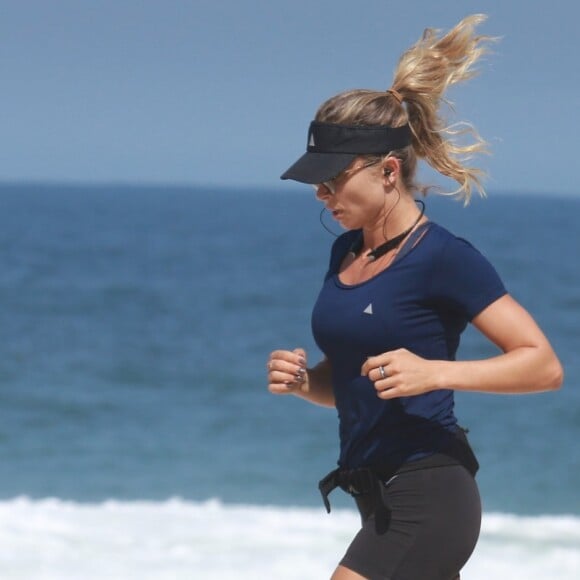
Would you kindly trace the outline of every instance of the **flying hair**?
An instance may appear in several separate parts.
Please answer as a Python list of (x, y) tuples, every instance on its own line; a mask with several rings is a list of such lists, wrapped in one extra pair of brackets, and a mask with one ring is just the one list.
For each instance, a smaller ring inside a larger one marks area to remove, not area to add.
[(469, 123), (461, 122), (448, 124), (441, 114), (442, 104), (453, 113), (452, 104), (444, 98), (448, 88), (468, 80), (478, 74), (475, 66), (489, 50), (489, 46), (496, 38), (476, 34), (475, 28), (486, 19), (485, 15), (477, 14), (466, 17), (444, 35), (436, 29), (426, 29), (419, 41), (402, 54), (398, 62), (391, 87), (386, 92), (360, 89), (343, 92), (323, 103), (316, 115), (316, 120), (331, 123), (361, 125), (388, 125), (396, 127), (409, 123), (412, 134), (412, 144), (404, 149), (388, 153), (402, 160), (402, 180), (409, 191), (419, 191), (425, 195), (431, 187), (418, 185), (415, 181), (417, 159), (423, 159), (438, 172), (456, 181), (459, 187), (454, 191), (445, 193), (469, 203), (473, 189), (485, 197), (482, 181), (485, 171), (467, 164), (474, 155), (488, 152), (487, 144)]

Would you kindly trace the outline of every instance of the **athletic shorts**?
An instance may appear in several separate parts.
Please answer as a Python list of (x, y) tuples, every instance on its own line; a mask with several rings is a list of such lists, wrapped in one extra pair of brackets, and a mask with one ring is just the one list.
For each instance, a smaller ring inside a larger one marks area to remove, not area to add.
[(481, 516), (481, 504), (478, 489), (474, 478), (461, 464), (418, 469), (399, 473), (388, 480), (374, 496), (355, 496), (362, 520), (362, 526), (339, 564), (371, 580), (454, 580), (474, 550), (480, 532)]

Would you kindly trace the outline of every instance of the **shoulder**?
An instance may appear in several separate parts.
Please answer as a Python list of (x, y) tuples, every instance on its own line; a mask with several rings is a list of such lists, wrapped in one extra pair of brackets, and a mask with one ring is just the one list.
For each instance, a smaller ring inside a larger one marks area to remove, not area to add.
[(466, 259), (471, 255), (478, 259), (483, 257), (482, 253), (470, 242), (464, 238), (457, 236), (442, 226), (436, 223), (432, 223), (426, 238), (427, 243), (426, 245), (432, 254), (432, 257), (440, 260), (461, 259)]
[(429, 222), (429, 237), (433, 245), (440, 248), (452, 243), (459, 241), (465, 242), (466, 240), (457, 236), (446, 228), (435, 222)]
[(435, 225), (431, 232), (431, 265), (430, 289), (434, 297), (441, 299), (462, 309), (470, 320), (485, 307), (498, 298), (506, 293), (504, 284), (494, 267), (486, 257), (468, 241), (451, 233), (440, 226)]
[(332, 245), (330, 258), (329, 269), (326, 276), (337, 272), (345, 256), (359, 238), (361, 234), (361, 230), (350, 230), (338, 236)]

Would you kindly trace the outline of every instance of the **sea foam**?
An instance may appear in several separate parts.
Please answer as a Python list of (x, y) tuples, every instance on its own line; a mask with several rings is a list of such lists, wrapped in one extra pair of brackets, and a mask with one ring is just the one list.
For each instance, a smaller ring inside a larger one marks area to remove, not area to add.
[[(159, 502), (140, 501), (124, 502), (112, 500), (96, 504), (75, 503), (56, 499), (33, 500), (23, 497), (0, 502), (0, 577), (4, 580), (18, 579), (35, 580), (90, 580), (102, 578), (124, 580), (172, 579), (235, 580), (257, 578), (319, 580), (329, 577), (359, 525), (358, 515), (352, 510), (337, 509), (329, 516), (321, 509), (271, 506), (229, 505), (216, 500), (199, 503), (175, 499)], [(580, 568), (580, 516), (555, 516), (523, 517), (506, 514), (485, 514), (479, 547), (461, 575), (463, 580), (488, 580), (493, 577), (531, 580), (553, 578), (560, 580), (577, 579)]]

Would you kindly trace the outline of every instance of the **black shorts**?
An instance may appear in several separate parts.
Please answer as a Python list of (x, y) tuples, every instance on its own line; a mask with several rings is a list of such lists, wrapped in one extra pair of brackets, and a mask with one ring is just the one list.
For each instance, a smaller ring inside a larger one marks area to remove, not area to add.
[(419, 469), (398, 473), (382, 486), (378, 493), (373, 496), (359, 496), (355, 498), (362, 518), (362, 527), (347, 550), (340, 564), (371, 580), (454, 580), (474, 550), (480, 532), (481, 516), (481, 502), (475, 479), (462, 465), (450, 465)]

